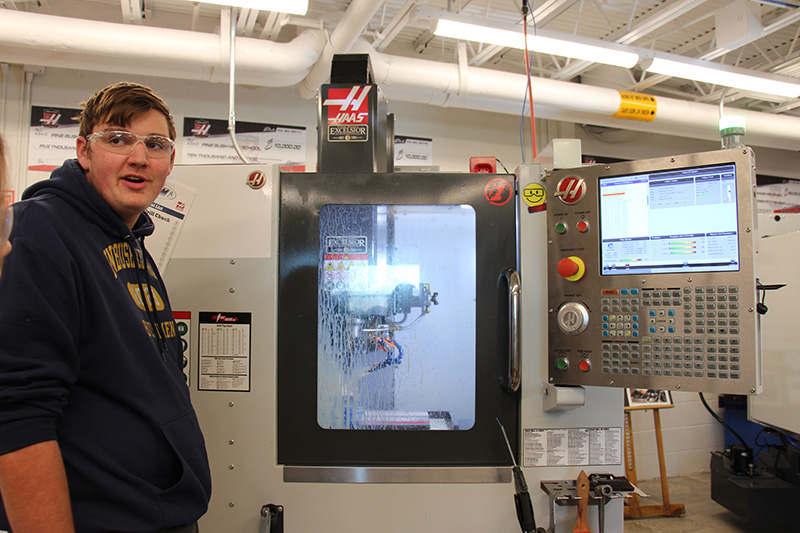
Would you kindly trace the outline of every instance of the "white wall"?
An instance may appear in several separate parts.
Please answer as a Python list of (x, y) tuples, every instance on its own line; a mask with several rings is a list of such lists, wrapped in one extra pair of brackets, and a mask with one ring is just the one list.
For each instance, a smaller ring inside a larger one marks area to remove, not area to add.
[[(675, 407), (660, 410), (660, 414), (666, 470), (669, 477), (709, 471), (710, 451), (724, 450), (724, 431), (719, 423), (715, 421), (702, 405), (697, 393), (683, 392), (672, 392), (672, 397)], [(659, 477), (657, 449), (652, 410), (632, 412), (631, 423), (633, 431), (637, 477), (640, 481)], [(717, 407), (718, 396), (714, 394), (705, 394), (706, 401), (713, 410), (723, 417), (723, 411)]]
[[(520, 117), (389, 101), (389, 110), (396, 115), (396, 134), (434, 138), (433, 163), (443, 171), (468, 171), (470, 156), (495, 156), (512, 172), (522, 161), (519, 137)], [(26, 185), (48, 177), (48, 173), (21, 171), (25, 155), (30, 105), (75, 107), (98, 89), (120, 78), (108, 74), (51, 68), (33, 78), (30, 101), (24, 100), (24, 76), (21, 65), (12, 65), (1, 81), (6, 104), (0, 110), (2, 131), (11, 161), (11, 177)], [(661, 411), (669, 475), (680, 475), (709, 469), (709, 451), (723, 449), (723, 431), (701, 406), (696, 394), (675, 393), (676, 408)], [(719, 144), (637, 132), (586, 130), (568, 123), (543, 122), (537, 125), (540, 149), (551, 137), (576, 137), (582, 139), (584, 154), (631, 159), (637, 159), (717, 149)], [(236, 120), (302, 126), (307, 128), (307, 168), (312, 171), (316, 164), (316, 103), (300, 98), (295, 89), (237, 87)], [(228, 85), (155, 78), (125, 76), (128, 80), (143, 83), (154, 88), (170, 105), (179, 128), (184, 116), (228, 119)], [(646, 479), (658, 476), (651, 413), (634, 413), (633, 421), (639, 479)], [(776, 176), (800, 178), (797, 153), (761, 148), (757, 150), (759, 172)], [(530, 159), (529, 125), (525, 124), (526, 158)], [(709, 395), (708, 402), (716, 407), (716, 395)]]

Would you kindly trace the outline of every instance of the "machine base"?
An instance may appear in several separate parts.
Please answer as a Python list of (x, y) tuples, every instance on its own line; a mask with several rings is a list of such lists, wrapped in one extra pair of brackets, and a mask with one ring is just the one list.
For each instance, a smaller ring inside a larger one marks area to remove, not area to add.
[(729, 459), (720, 452), (713, 452), (711, 458), (711, 498), (752, 525), (783, 525), (796, 524), (796, 506), (800, 498), (800, 488), (758, 469), (753, 476), (741, 475), (734, 473)]

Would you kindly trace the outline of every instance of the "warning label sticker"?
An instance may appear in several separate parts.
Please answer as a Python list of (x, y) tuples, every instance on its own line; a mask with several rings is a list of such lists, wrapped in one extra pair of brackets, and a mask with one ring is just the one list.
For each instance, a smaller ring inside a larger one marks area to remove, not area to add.
[(619, 91), (620, 97), (620, 107), (616, 114), (612, 115), (613, 118), (620, 118), (624, 119), (651, 122), (655, 119), (657, 110), (657, 101), (655, 96), (633, 92)]
[(323, 286), (325, 291), (362, 291), (368, 289), (368, 240), (366, 236), (326, 236), (325, 241), (325, 253), (323, 263), (323, 276), (324, 282)]
[(542, 211), (546, 208), (546, 192), (544, 187), (537, 183), (532, 183), (525, 186), (523, 190), (523, 199), (530, 213)]

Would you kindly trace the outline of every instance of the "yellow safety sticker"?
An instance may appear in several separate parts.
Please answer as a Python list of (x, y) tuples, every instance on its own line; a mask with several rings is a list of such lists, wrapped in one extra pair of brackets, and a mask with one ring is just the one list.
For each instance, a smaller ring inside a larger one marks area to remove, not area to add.
[(543, 186), (537, 183), (532, 183), (524, 187), (523, 192), (523, 201), (530, 207), (536, 207), (545, 203), (546, 199), (546, 192)]
[(611, 117), (618, 118), (642, 121), (651, 122), (655, 119), (657, 110), (657, 101), (655, 96), (633, 92), (619, 91), (620, 97), (620, 106), (618, 112)]
[(528, 207), (528, 212), (530, 213), (543, 212), (546, 208), (546, 191), (543, 186), (537, 183), (532, 183), (524, 186), (522, 193), (524, 201)]

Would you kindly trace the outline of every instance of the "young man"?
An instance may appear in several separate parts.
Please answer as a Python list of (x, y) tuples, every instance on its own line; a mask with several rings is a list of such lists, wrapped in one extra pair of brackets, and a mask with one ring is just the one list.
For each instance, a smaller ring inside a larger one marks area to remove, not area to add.
[(163, 282), (143, 240), (154, 231), (153, 223), (144, 211), (160, 192), (174, 164), (175, 127), (166, 104), (148, 87), (120, 82), (96, 93), (84, 106), (77, 143), (77, 159), (67, 161), (47, 179), (28, 188), (14, 208), (13, 253), (8, 256), (0, 285), (0, 492), (0, 529), (11, 527), (14, 532), (116, 532), (197, 531), (196, 522), (206, 510), (210, 495), (210, 475), (204, 442), (181, 370), (181, 348)]

